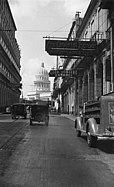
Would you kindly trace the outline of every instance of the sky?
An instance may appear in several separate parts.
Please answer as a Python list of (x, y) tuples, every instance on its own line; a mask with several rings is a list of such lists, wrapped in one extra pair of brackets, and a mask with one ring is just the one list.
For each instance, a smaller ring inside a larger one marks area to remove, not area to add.
[[(22, 79), (22, 86), (23, 84), (22, 90), (23, 96), (26, 97), (28, 93), (28, 92), (32, 91), (33, 85), (34, 80), (35, 82), (35, 75), (37, 74), (38, 70), (41, 66), (41, 63), (44, 62), (45, 66), (45, 67), (48, 71), (48, 73), (51, 69), (56, 67), (56, 56), (52, 56), (48, 54), (45, 50), (45, 43), (46, 37), (62, 37), (67, 38), (69, 32), (76, 13), (77, 11), (81, 12), (79, 16), (83, 17), (87, 9), (90, 2), (90, 0), (8, 0), (13, 17), (17, 28), (16, 34), (16, 38), (20, 48), (21, 54), (21, 61), (20, 59), (21, 67), (21, 71), (20, 71)], [(51, 91), (53, 87), (53, 78), (50, 78), (51, 84)]]

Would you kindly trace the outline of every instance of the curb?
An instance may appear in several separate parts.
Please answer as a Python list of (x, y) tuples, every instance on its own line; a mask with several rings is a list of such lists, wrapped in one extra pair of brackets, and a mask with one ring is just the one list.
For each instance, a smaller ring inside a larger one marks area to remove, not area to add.
[(62, 114), (61, 115), (61, 116), (69, 119), (75, 122), (76, 117), (72, 115)]

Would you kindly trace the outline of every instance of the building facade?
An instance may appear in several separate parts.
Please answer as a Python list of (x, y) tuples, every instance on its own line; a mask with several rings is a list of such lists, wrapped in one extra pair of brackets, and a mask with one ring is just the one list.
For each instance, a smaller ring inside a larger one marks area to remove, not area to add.
[(51, 42), (49, 40), (47, 47), (47, 52), (51, 55), (55, 54), (64, 57), (63, 70), (74, 70), (74, 75), (71, 77), (63, 77), (62, 81), (60, 86), (54, 90), (54, 94), (57, 93), (61, 96), (61, 101), (62, 111), (66, 113), (71, 113), (75, 115), (79, 113), (82, 108), (82, 106), (85, 102), (97, 100), (101, 95), (103, 95), (114, 92), (114, 0), (91, 0), (83, 19), (81, 18), (79, 12), (75, 16), (75, 20), (72, 24), (67, 40), (63, 43), (58, 41), (56, 42), (54, 41), (56, 45), (51, 48)]
[(0, 111), (4, 111), (5, 107), (9, 105), (11, 105), (16, 102), (19, 102), (20, 94), (21, 94), (20, 89), (21, 84), (20, 83), (21, 79), (20, 72), (20, 52), (19, 47), (17, 41), (15, 37), (15, 31), (17, 30), (15, 24), (9, 5), (8, 1), (6, 0), (0, 0)]
[[(89, 53), (85, 51), (85, 55), (78, 55), (78, 59), (70, 59), (68, 62), (64, 61), (66, 68), (74, 68), (76, 75), (73, 82), (71, 86), (69, 85), (65, 87), (66, 91), (63, 90), (63, 104), (64, 112), (69, 112), (74, 112), (75, 115), (79, 113), (83, 104), (84, 103), (89, 101), (96, 100), (102, 95), (104, 95), (114, 91), (114, 4), (113, 0), (108, 0), (110, 1), (104, 0), (91, 0), (91, 1), (84, 17), (81, 24), (77, 30), (75, 35), (74, 40), (77, 39), (80, 41), (92, 41), (96, 42), (95, 49), (92, 48), (92, 43), (90, 43), (88, 47)], [(72, 37), (73, 31), (76, 30), (77, 19), (74, 26), (74, 27), (69, 38), (69, 41)], [(62, 88), (65, 83), (64, 79), (60, 89), (64, 88)], [(94, 50), (93, 54), (90, 53)], [(73, 105), (73, 111), (72, 110), (72, 105)], [(73, 104), (71, 102), (74, 100)], [(74, 90), (74, 93), (71, 92)], [(73, 96), (73, 100), (72, 101), (72, 96)]]

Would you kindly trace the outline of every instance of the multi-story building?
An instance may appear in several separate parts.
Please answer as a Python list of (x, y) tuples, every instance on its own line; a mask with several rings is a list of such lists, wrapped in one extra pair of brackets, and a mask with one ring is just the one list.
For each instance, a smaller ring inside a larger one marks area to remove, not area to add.
[[(82, 107), (83, 103), (93, 100), (97, 100), (101, 95), (103, 95), (114, 92), (114, 0), (91, 0), (83, 19), (80, 18), (79, 14), (77, 14), (73, 23), (66, 42), (65, 41), (63, 49), (63, 44), (59, 45), (59, 52), (56, 45), (53, 51), (50, 45), (48, 45), (49, 50), (48, 51), (51, 55), (54, 54), (68, 56), (64, 58), (63, 69), (71, 69), (75, 70), (74, 77), (70, 78), (67, 77), (63, 78), (61, 86), (60, 92), (62, 96), (62, 103), (63, 111), (69, 113), (74, 113), (75, 115), (79, 112)], [(73, 41), (72, 43), (69, 41)]]
[[(78, 39), (80, 41), (90, 41), (89, 45), (88, 46), (88, 50), (81, 54), (76, 54), (79, 58), (75, 60), (72, 67), (75, 69), (76, 75), (75, 81), (73, 81), (73, 85), (71, 86), (68, 87), (64, 94), (65, 96), (63, 99), (63, 101), (67, 99), (67, 106), (70, 106), (70, 100), (71, 96), (70, 89), (72, 92), (72, 86), (74, 86), (75, 90), (74, 94), (74, 103), (75, 115), (79, 112), (82, 105), (85, 102), (98, 99), (101, 96), (114, 91), (114, 35), (114, 4), (113, 0), (108, 1), (106, 0), (91, 0), (91, 1), (82, 22), (77, 31), (74, 40)], [(79, 51), (83, 52), (84, 50), (84, 46), (82, 46), (82, 49), (78, 48)], [(96, 42), (95, 47), (92, 46), (92, 41)], [(72, 59), (68, 62), (67, 68), (69, 64), (72, 64)], [(76, 24), (75, 24), (71, 34), (72, 34), (75, 29)], [(65, 112), (67, 112), (66, 108), (64, 105)], [(65, 85), (64, 84), (64, 80), (62, 84)]]
[(10, 105), (16, 102), (19, 102), (20, 94), (21, 94), (20, 89), (21, 84), (20, 83), (21, 79), (20, 72), (20, 53), (19, 46), (15, 37), (16, 26), (14, 20), (12, 16), (11, 10), (9, 5), (8, 0), (0, 0), (0, 111), (2, 111), (4, 110), (6, 106)]

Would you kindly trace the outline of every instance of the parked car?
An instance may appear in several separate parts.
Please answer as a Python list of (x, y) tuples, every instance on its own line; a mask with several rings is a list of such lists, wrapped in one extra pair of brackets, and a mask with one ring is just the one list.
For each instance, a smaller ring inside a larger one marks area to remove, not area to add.
[(114, 97), (113, 93), (111, 93), (100, 97), (98, 100), (86, 102), (83, 106), (83, 115), (77, 116), (75, 122), (76, 133), (78, 137), (79, 137), (85, 133), (87, 136), (87, 142), (89, 147), (96, 147), (97, 145), (97, 141), (100, 140), (114, 140)]
[(30, 109), (30, 125), (34, 124), (32, 123), (35, 122), (39, 122), (37, 123), (44, 122), (48, 127), (49, 119), (49, 106), (47, 102), (41, 102), (38, 104), (39, 103), (35, 104), (31, 104)]
[(12, 119), (17, 119), (15, 118), (23, 117), (25, 120), (27, 117), (26, 105), (23, 103), (16, 103), (12, 105), (11, 109)]

